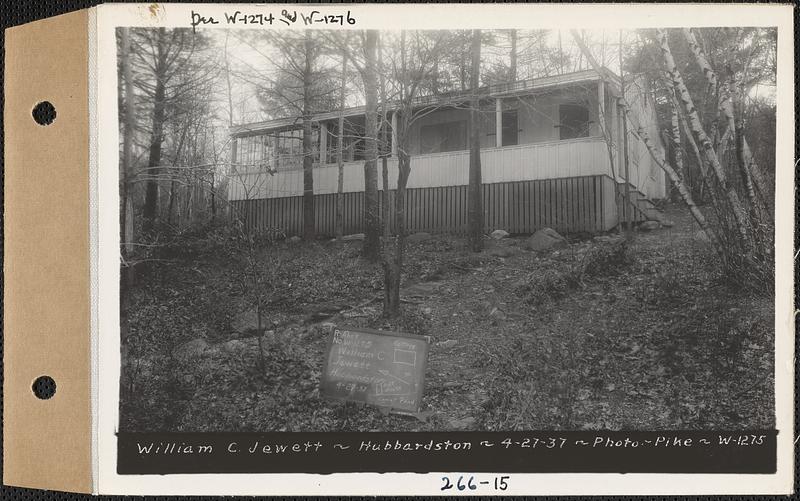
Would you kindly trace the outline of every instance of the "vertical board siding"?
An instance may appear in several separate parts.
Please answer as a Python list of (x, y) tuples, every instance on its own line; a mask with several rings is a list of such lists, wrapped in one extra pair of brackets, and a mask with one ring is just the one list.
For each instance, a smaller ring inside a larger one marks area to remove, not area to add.
[[(484, 204), (484, 231), (489, 232), (499, 228), (514, 233), (531, 233), (546, 226), (564, 233), (607, 231), (617, 225), (617, 213), (623, 210), (616, 183), (607, 176), (582, 176), (582, 177), (484, 184), (481, 196)], [(468, 186), (448, 186), (450, 187), (407, 188), (404, 206), (405, 224), (408, 232), (442, 232), (462, 234), (467, 230)], [(299, 235), (302, 231), (302, 196), (242, 201), (232, 201), (233, 215), (243, 220), (247, 227), (260, 229), (271, 228), (281, 229), (289, 235)], [(328, 236), (335, 235), (336, 194), (315, 195), (315, 227), (318, 234)], [(343, 222), (345, 234), (363, 232), (363, 192), (342, 193), (344, 200)], [(396, 231), (394, 221), (396, 190), (390, 190), (387, 198), (381, 189), (379, 196), (380, 207), (389, 202), (392, 233)], [(643, 219), (644, 211), (637, 210), (637, 221)]]

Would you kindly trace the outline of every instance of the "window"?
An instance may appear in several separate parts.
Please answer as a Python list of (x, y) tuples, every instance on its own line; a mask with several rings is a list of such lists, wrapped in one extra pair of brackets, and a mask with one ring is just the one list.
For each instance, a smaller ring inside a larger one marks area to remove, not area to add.
[(502, 146), (513, 146), (518, 144), (518, 133), (519, 131), (517, 110), (509, 110), (507, 111), (503, 111), (502, 116)]
[(432, 153), (467, 150), (467, 130), (466, 121), (456, 121), (424, 126), (420, 127), (420, 153), (425, 154)]
[(561, 140), (585, 137), (589, 137), (589, 110), (584, 106), (572, 104), (563, 104), (559, 106), (559, 131)]

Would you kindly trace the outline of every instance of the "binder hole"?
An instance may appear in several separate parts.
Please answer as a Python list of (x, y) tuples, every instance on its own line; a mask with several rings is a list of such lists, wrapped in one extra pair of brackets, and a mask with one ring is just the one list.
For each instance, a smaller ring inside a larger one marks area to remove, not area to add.
[(33, 109), (32, 114), (34, 121), (40, 125), (45, 126), (50, 125), (56, 119), (56, 111), (54, 106), (48, 101), (44, 101), (37, 104)]
[(44, 400), (50, 399), (56, 392), (56, 384), (53, 378), (46, 376), (40, 376), (33, 382), (32, 388), (34, 395), (38, 398)]

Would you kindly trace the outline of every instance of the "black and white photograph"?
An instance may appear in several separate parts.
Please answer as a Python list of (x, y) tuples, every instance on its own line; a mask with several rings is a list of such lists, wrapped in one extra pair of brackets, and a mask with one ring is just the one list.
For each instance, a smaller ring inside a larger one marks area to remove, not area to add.
[(774, 429), (774, 220), (776, 29), (727, 27), (614, 30), (211, 30), (198, 28), (117, 28), (120, 147), (121, 331), (120, 430), (125, 431), (372, 431)]

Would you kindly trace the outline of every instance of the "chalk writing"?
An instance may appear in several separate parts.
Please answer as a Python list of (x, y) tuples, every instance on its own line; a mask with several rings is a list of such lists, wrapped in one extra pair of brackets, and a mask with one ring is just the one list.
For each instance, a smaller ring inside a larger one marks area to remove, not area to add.
[(415, 412), (419, 410), (423, 389), (425, 365), (427, 358), (428, 344), (425, 338), (402, 333), (341, 327), (333, 330), (326, 353), (325, 364), (321, 380), (321, 394), (333, 398), (363, 402), (369, 404), (398, 410)]

